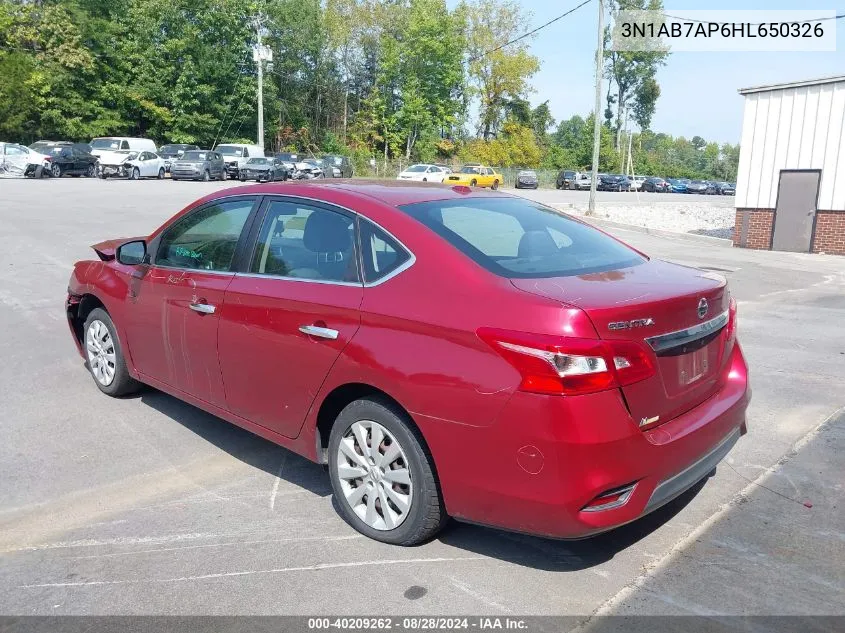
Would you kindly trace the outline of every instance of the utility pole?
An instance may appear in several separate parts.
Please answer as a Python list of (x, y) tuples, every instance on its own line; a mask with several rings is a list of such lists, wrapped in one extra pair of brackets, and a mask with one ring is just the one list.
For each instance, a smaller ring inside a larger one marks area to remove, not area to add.
[(257, 45), (253, 53), (253, 57), (257, 67), (257, 144), (264, 149), (264, 124), (263, 101), (263, 62), (266, 56), (262, 42), (261, 30), (263, 26), (260, 15), (254, 21), (256, 32)]
[(592, 173), (588, 209), (586, 215), (595, 215), (595, 203), (598, 174), (598, 167), (600, 150), (601, 124), (600, 114), (602, 90), (603, 43), (604, 37), (603, 12), (603, 0), (598, 0), (598, 30), (596, 60), (595, 105), (594, 118), (594, 136), (592, 166)]

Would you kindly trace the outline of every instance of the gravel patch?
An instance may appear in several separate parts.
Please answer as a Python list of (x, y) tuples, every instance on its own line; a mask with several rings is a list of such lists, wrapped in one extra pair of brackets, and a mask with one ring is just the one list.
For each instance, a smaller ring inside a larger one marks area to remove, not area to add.
[[(596, 217), (627, 224), (661, 230), (698, 234), (727, 239), (731, 239), (735, 222), (735, 208), (728, 206), (721, 200), (716, 203), (686, 202), (680, 199), (677, 203), (643, 204), (632, 205), (603, 203), (596, 209)], [(567, 212), (583, 216), (587, 208), (580, 205), (555, 205)]]

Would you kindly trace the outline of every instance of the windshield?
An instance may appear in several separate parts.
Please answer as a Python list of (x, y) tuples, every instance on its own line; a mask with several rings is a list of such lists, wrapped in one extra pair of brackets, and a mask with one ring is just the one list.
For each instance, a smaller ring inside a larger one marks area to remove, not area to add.
[(202, 161), (206, 160), (207, 156), (207, 152), (193, 151), (188, 151), (183, 154), (182, 159), (188, 161), (194, 160), (195, 161)]
[(477, 263), (492, 273), (508, 278), (536, 278), (580, 275), (628, 267), (645, 262), (644, 258), (623, 244), (589, 226), (529, 200), (506, 198), (472, 198), (459, 200), (443, 200), (405, 205), (399, 208), (427, 226)]
[(428, 167), (427, 165), (413, 165), (404, 170), (407, 172), (414, 173), (425, 172)]
[(240, 157), (244, 155), (244, 148), (228, 145), (220, 145), (216, 147), (216, 151), (225, 156), (235, 156)]
[(158, 154), (175, 154), (183, 151), (187, 149), (187, 146), (182, 144), (173, 144), (169, 145), (165, 145), (160, 148)]
[(465, 166), (461, 168), (460, 173), (469, 174), (480, 174), (480, 167), (476, 166)]
[(115, 150), (119, 149), (121, 143), (120, 139), (106, 138), (97, 138), (92, 141), (91, 144), (92, 149), (110, 149)]
[(304, 162), (312, 165), (319, 166), (320, 166), (322, 162), (321, 160), (313, 158), (308, 158), (303, 161)]
[[(45, 150), (53, 151), (51, 149), (58, 146), (48, 143), (37, 142), (29, 146), (29, 149), (33, 149), (31, 150), (42, 153), (46, 153)], [(67, 145), (62, 145), (58, 147), (66, 146)]]
[(275, 155), (279, 159), (287, 161), (296, 160), (298, 158), (297, 154), (289, 153), (279, 153)]
[(536, 176), (536, 172), (528, 170), (524, 171), (522, 171), (518, 172), (518, 176), (527, 176), (532, 177)]
[(258, 157), (249, 159), (247, 164), (254, 165), (263, 165), (268, 164), (271, 162), (266, 158), (265, 158)]

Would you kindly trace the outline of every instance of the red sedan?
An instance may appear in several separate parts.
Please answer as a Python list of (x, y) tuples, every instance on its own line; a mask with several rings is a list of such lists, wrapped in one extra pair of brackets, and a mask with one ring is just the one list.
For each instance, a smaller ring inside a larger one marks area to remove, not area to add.
[(94, 246), (98, 260), (77, 262), (70, 280), (67, 313), (72, 335), (100, 391), (116, 397), (148, 384), (325, 465), (343, 518), (366, 536), (409, 546), (434, 536), (448, 517), (551, 537), (582, 537), (627, 523), (665, 504), (707, 476), (746, 430), (745, 413), (750, 397), (745, 361), (737, 339), (736, 307), (723, 277), (648, 257), (583, 222), (522, 198), (461, 187), (363, 183), (272, 184), (224, 189), (192, 204), (147, 237), (111, 240)]

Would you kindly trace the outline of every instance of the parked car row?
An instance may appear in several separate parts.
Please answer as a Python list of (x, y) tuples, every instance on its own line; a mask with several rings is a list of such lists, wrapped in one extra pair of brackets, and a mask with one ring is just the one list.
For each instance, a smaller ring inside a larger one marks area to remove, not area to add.
[[(601, 191), (637, 191), (667, 193), (691, 193), (703, 195), (735, 195), (735, 184), (722, 181), (717, 181), (665, 178), (650, 176), (635, 176), (631, 177), (619, 174), (599, 174), (599, 181), (596, 188)], [(584, 190), (591, 188), (591, 174), (572, 170), (560, 170), (556, 180), (556, 189)]]
[(170, 172), (172, 180), (220, 180), (231, 179), (265, 181), (295, 179), (299, 180), (329, 177), (351, 177), (354, 171), (348, 157), (333, 154), (300, 159), (296, 154), (267, 152), (258, 145), (233, 143), (219, 144), (209, 151), (192, 144), (167, 144), (158, 148), (151, 139), (127, 137), (100, 137), (86, 143), (44, 140), (34, 143), (29, 147), (12, 143), (0, 143), (0, 175), (61, 177), (65, 175), (107, 178), (164, 178)]

